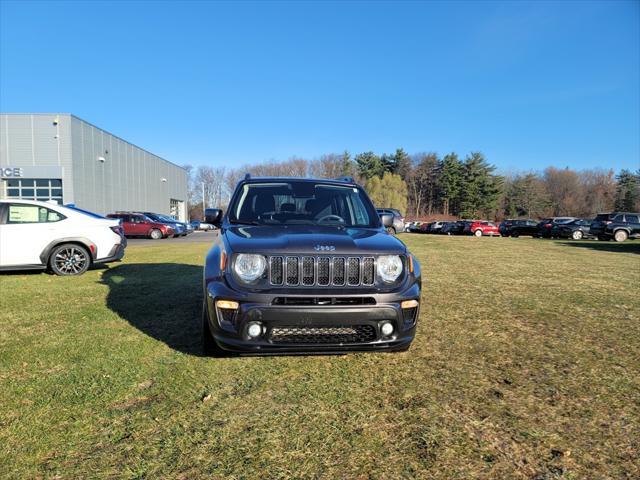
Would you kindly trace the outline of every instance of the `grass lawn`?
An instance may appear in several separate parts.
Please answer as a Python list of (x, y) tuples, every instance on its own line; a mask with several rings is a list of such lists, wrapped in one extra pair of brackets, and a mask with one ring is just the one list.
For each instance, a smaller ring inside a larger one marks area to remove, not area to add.
[(201, 266), (207, 243), (130, 245), (124, 262), (74, 278), (61, 278), (39, 273), (0, 275), (0, 478), (304, 478), (555, 479), (640, 478), (640, 242), (608, 243), (403, 235), (403, 239), (422, 262), (424, 290), (418, 336), (409, 352), (396, 354), (362, 353), (338, 356), (256, 357), (217, 359), (200, 357)]

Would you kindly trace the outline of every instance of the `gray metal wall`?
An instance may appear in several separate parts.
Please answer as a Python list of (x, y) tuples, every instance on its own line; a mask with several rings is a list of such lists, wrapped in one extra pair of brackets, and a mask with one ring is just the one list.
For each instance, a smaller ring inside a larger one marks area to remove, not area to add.
[[(170, 198), (185, 202), (181, 216), (186, 219), (187, 175), (185, 170), (163, 159), (106, 132), (72, 115), (71, 120), (71, 136), (73, 167), (73, 178), (76, 203), (99, 213), (114, 212), (118, 210), (138, 210), (169, 214)], [(99, 157), (105, 158), (104, 162), (100, 161)]]
[(72, 203), (74, 199), (73, 179), (71, 149), (71, 116), (63, 114), (0, 114), (0, 167), (58, 166), (63, 168), (63, 203)]
[(69, 114), (1, 114), (0, 119), (0, 166), (22, 167), (55, 165), (63, 167), (63, 191), (65, 203), (74, 203), (82, 208), (103, 214), (120, 210), (138, 210), (170, 214), (170, 198), (183, 202), (181, 218), (186, 219), (187, 175), (185, 170), (165, 160)]

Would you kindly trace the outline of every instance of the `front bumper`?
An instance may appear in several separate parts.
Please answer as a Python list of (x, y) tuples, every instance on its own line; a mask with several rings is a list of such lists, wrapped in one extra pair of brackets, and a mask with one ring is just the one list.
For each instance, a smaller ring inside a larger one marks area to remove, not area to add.
[[(364, 294), (335, 294), (327, 292), (303, 292), (308, 294), (278, 292), (267, 294), (235, 291), (222, 282), (211, 282), (207, 288), (206, 313), (212, 335), (218, 345), (225, 350), (252, 354), (297, 353), (332, 353), (363, 350), (394, 351), (407, 349), (414, 338), (419, 310), (419, 306), (410, 311), (401, 309), (399, 304), (405, 300), (420, 300), (420, 287), (418, 282), (401, 292)], [(220, 299), (239, 302), (239, 309), (233, 313), (216, 308), (215, 302)], [(262, 327), (262, 335), (254, 340), (248, 337), (248, 325), (253, 322), (259, 322)], [(395, 329), (391, 335), (383, 336), (380, 325), (389, 321)], [(303, 305), (297, 304), (276, 304), (284, 298), (294, 303), (321, 299), (319, 303)], [(358, 305), (344, 305), (345, 302), (361, 303)], [(289, 332), (290, 336), (281, 336), (281, 332)]]

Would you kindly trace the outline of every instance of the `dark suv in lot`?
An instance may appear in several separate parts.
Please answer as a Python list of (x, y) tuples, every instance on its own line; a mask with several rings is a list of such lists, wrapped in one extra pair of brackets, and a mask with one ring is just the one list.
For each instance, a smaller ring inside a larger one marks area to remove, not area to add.
[(598, 214), (591, 224), (590, 229), (590, 234), (597, 237), (600, 240), (608, 240), (613, 239), (618, 242), (622, 242), (628, 239), (640, 238), (640, 213), (636, 212), (614, 212), (610, 213)]
[(226, 213), (216, 209), (206, 209), (206, 221), (218, 227), (204, 268), (203, 347), (206, 353), (215, 355), (230, 351), (259, 354), (265, 353), (312, 352), (326, 353), (359, 350), (399, 351), (407, 349), (414, 338), (419, 310), (421, 285), (420, 266), (401, 241), (384, 231), (392, 222), (391, 214), (379, 216), (364, 190), (351, 179), (327, 180), (280, 178), (252, 178), (248, 176), (237, 185)]

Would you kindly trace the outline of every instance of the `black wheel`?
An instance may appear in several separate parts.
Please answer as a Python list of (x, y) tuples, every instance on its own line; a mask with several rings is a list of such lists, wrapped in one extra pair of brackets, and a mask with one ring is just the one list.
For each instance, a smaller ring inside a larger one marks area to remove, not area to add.
[(518, 238), (519, 237), (519, 233), (518, 232), (514, 232), (510, 235), (514, 238)]
[(63, 244), (54, 248), (49, 258), (49, 267), (56, 275), (65, 276), (69, 276), (80, 275), (86, 272), (91, 263), (91, 257), (86, 249), (76, 244)]
[(218, 345), (212, 335), (208, 320), (208, 315), (206, 302), (203, 302), (202, 315), (202, 348), (203, 354), (207, 356), (220, 357), (228, 356), (228, 353)]
[(149, 235), (151, 239), (156, 240), (162, 239), (163, 237), (163, 235), (161, 231), (157, 229), (153, 229), (150, 233)]

